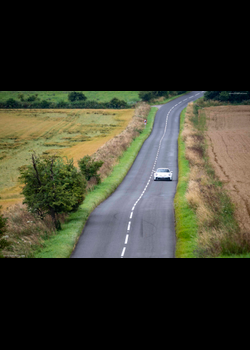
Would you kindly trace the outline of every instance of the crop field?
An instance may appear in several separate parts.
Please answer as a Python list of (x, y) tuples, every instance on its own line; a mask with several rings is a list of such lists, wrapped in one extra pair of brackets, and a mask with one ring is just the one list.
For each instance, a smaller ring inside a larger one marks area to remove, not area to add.
[[(32, 95), (38, 94), (38, 98), (49, 101), (53, 102), (66, 101), (68, 100), (68, 94), (72, 91), (0, 91), (0, 101), (5, 101), (11, 98), (18, 100), (19, 94), (23, 94), (25, 100)], [(140, 100), (139, 95), (139, 91), (80, 91), (85, 94), (88, 100), (93, 100), (99, 102), (107, 102), (114, 98), (117, 98), (121, 100), (125, 100), (128, 103), (134, 103)]]
[(5, 208), (22, 201), (20, 184), (18, 184), (19, 168), (23, 166), (31, 163), (31, 155), (33, 151), (44, 156), (49, 155), (56, 154), (73, 158), (76, 165), (78, 160), (87, 155), (91, 155), (97, 151), (106, 142), (122, 132), (127, 126), (131, 120), (134, 114), (134, 109), (124, 110), (79, 110), (75, 109), (73, 110), (0, 110), (0, 203)]
[(209, 142), (209, 155), (217, 174), (226, 187), (232, 199), (236, 206), (236, 215), (242, 232), (246, 234), (250, 235), (250, 151), (250, 106), (222, 106), (220, 107), (212, 107), (204, 109), (207, 116), (207, 123), (208, 129), (207, 134)]

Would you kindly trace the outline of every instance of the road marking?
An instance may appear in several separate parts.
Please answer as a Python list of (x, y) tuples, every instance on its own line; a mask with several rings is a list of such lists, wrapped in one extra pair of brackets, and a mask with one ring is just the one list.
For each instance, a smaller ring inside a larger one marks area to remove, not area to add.
[(126, 249), (126, 247), (124, 247), (121, 255), (122, 259), (124, 257)]
[(129, 237), (128, 233), (126, 236), (125, 243), (125, 245), (127, 245)]
[[(204, 92), (205, 91), (203, 91), (199, 93), (183, 100), (171, 108), (168, 113), (166, 117), (166, 121), (164, 130), (163, 135), (160, 141), (153, 167), (151, 174), (147, 183), (140, 196), (134, 204), (132, 211), (130, 215), (130, 220), (132, 220), (133, 216), (133, 213), (139, 201), (141, 200), (145, 193), (151, 181), (151, 179), (154, 173), (154, 170), (156, 166), (161, 148), (163, 140), (166, 134), (168, 123), (168, 119), (171, 112), (174, 109), (179, 105), (186, 101), (195, 97)], [(126, 251), (126, 247), (124, 247), (121, 255), (122, 259), (124, 256)], [(125, 245), (127, 245), (129, 237), (129, 233), (128, 235), (127, 233), (125, 241)], [(131, 228), (131, 221), (128, 224), (127, 232), (129, 232)]]

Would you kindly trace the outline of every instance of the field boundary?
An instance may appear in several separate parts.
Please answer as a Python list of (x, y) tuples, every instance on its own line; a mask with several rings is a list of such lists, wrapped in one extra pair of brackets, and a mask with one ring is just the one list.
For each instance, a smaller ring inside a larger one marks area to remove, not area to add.
[(119, 162), (113, 169), (112, 173), (105, 180), (86, 196), (85, 200), (77, 212), (70, 215), (66, 223), (62, 225), (62, 230), (56, 235), (45, 241), (42, 248), (38, 248), (34, 253), (34, 258), (70, 258), (74, 248), (77, 243), (89, 216), (95, 208), (111, 195), (121, 183), (132, 166), (143, 144), (150, 135), (153, 128), (155, 116), (158, 109), (156, 108), (151, 108), (150, 112), (147, 118), (148, 121), (147, 125), (139, 137), (134, 140), (130, 146), (124, 153)]

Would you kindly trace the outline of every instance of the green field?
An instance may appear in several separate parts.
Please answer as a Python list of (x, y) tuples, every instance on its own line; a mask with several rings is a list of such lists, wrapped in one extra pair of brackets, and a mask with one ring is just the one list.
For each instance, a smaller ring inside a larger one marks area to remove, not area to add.
[[(0, 91), (0, 101), (6, 101), (10, 98), (18, 100), (18, 94), (23, 94), (25, 99), (34, 94), (38, 94), (38, 98), (42, 100), (46, 100), (51, 102), (68, 101), (68, 94), (72, 91)], [(138, 95), (140, 91), (80, 91), (85, 94), (88, 100), (93, 100), (99, 102), (107, 102), (113, 99), (113, 98), (117, 98), (125, 101), (130, 104), (134, 103), (140, 100)]]

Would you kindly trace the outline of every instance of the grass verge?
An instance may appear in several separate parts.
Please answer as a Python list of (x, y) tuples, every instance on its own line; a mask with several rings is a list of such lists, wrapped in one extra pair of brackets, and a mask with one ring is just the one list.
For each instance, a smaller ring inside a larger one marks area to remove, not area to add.
[(34, 255), (35, 258), (69, 258), (80, 236), (89, 216), (95, 208), (112, 194), (123, 180), (134, 162), (143, 144), (151, 133), (153, 126), (157, 108), (152, 108), (148, 116), (148, 122), (146, 127), (140, 135), (134, 140), (129, 148), (125, 151), (118, 164), (114, 168), (112, 173), (99, 185), (90, 193), (86, 197), (84, 203), (82, 204), (77, 212), (70, 215), (67, 221), (62, 227), (60, 233), (52, 237), (43, 244), (43, 248), (38, 248)]
[(191, 258), (195, 257), (194, 252), (197, 247), (197, 243), (198, 229), (197, 219), (194, 211), (190, 207), (186, 198), (186, 195), (190, 173), (190, 169), (189, 162), (185, 156), (186, 150), (185, 143), (182, 137), (182, 134), (184, 127), (186, 108), (181, 112), (180, 123), (180, 133), (178, 141), (179, 149), (178, 161), (179, 165), (179, 179), (174, 203), (175, 207), (176, 225), (177, 244), (176, 249), (176, 258)]

